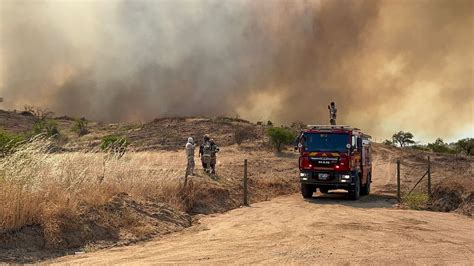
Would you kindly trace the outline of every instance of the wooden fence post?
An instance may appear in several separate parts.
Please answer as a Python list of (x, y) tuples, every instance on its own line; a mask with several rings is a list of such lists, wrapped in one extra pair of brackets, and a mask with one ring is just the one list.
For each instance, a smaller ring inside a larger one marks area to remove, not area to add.
[(432, 194), (431, 187), (431, 165), (430, 156), (428, 156), (428, 195), (430, 198)]
[(248, 187), (247, 170), (247, 159), (245, 159), (244, 162), (244, 176), (243, 180), (244, 198), (244, 206), (249, 206), (248, 199)]
[(400, 202), (401, 200), (401, 190), (400, 186), (401, 188), (400, 179), (400, 159), (397, 159), (397, 198)]

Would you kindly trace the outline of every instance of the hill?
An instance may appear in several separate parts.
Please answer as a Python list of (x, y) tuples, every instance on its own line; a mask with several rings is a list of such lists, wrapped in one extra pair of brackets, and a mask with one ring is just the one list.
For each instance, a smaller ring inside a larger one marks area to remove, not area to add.
[[(264, 134), (265, 127), (239, 119), (219, 117), (169, 118), (156, 119), (144, 124), (108, 124), (92, 121), (88, 123), (89, 134), (79, 137), (71, 130), (75, 120), (68, 117), (52, 118), (58, 125), (63, 138), (59, 142), (30, 145), (13, 156), (0, 160), (3, 172), (9, 178), (2, 179), (0, 216), (5, 217), (0, 233), (0, 260), (31, 261), (91, 245), (95, 248), (131, 243), (180, 230), (191, 225), (191, 220), (200, 215), (226, 211), (242, 205), (243, 159), (248, 159), (249, 182), (251, 203), (268, 200), (277, 196), (299, 192), (298, 171), (298, 155), (289, 147), (281, 154), (275, 154), (268, 146), (268, 140)], [(426, 171), (427, 155), (431, 157), (433, 173), (433, 198), (423, 209), (460, 212), (469, 216), (473, 215), (474, 183), (472, 169), (474, 159), (470, 157), (431, 153), (407, 148), (402, 149), (373, 143), (373, 195), (363, 199), (360, 204), (377, 205), (389, 198), (389, 205), (395, 204), (393, 197), (396, 193), (396, 160), (401, 158), (402, 191), (405, 195)], [(183, 148), (187, 138), (192, 135), (199, 141), (203, 134), (210, 134), (222, 148), (218, 156), (217, 168), (218, 172), (217, 178), (212, 178), (199, 170), (196, 176), (191, 177), (187, 187), (183, 185), (185, 162)], [(0, 111), (0, 127), (8, 132), (25, 133), (32, 129), (36, 120), (32, 115)], [(103, 137), (112, 134), (125, 136), (131, 143), (130, 150), (123, 158), (115, 159), (97, 151)], [(248, 139), (240, 146), (235, 144), (234, 135), (236, 128), (244, 128), (248, 133)], [(426, 191), (426, 178), (414, 192), (421, 193)], [(54, 152), (44, 152), (49, 145), (62, 146)], [(29, 255), (33, 260), (26, 259), (24, 249), (30, 250)], [(331, 199), (336, 193), (317, 197)]]

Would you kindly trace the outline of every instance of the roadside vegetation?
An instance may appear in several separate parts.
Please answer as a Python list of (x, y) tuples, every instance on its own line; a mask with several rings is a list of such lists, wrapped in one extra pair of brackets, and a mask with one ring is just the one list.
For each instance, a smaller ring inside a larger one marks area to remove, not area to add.
[(0, 130), (0, 157), (3, 157), (9, 154), (20, 144), (25, 140), (25, 137), (21, 135), (7, 132)]
[(87, 128), (88, 122), (85, 118), (80, 118), (82, 119), (76, 119), (71, 129), (78, 137), (81, 137), (89, 133), (88, 126)]
[(116, 135), (109, 135), (102, 138), (101, 146), (100, 147), (102, 151), (106, 152), (121, 153), (125, 153), (125, 151), (129, 144), (128, 140), (125, 137)]
[(271, 127), (267, 129), (267, 134), (270, 139), (270, 142), (274, 149), (275, 148), (278, 153), (280, 153), (285, 145), (290, 144), (295, 140), (296, 136), (296, 134), (291, 130), (286, 128), (280, 127)]
[(420, 192), (414, 192), (409, 195), (405, 196), (402, 200), (402, 203), (406, 205), (408, 208), (416, 210), (423, 210), (428, 208), (429, 201), (429, 197), (426, 193)]
[(474, 155), (474, 138), (467, 138), (461, 139), (455, 142), (450, 143), (446, 143), (442, 138), (438, 138), (433, 142), (425, 145), (417, 143), (414, 139), (414, 135), (409, 132), (400, 131), (393, 134), (391, 141), (387, 139), (381, 143), (385, 145), (403, 148), (410, 148), (416, 150), (425, 151), (429, 151), (437, 153), (448, 154), (458, 154), (472, 156)]
[[(263, 150), (252, 156), (236, 147), (227, 156), (231, 162), (226, 162), (226, 166), (218, 166), (219, 181), (213, 180), (198, 171), (200, 176), (189, 181), (185, 188), (183, 180), (185, 161), (180, 151), (158, 151), (128, 152), (130, 141), (127, 137), (119, 134), (106, 135), (90, 149), (79, 152), (56, 152), (57, 140), (44, 129), (38, 137), (34, 137), (33, 132), (25, 137), (11, 133), (0, 132), (0, 148), (4, 151), (8, 148), (15, 147), (11, 152), (6, 152), (0, 157), (0, 248), (14, 248), (20, 245), (16, 239), (25, 235), (22, 231), (34, 232), (30, 240), (25, 240), (25, 244), (29, 248), (44, 248), (51, 250), (89, 246), (96, 241), (109, 241), (114, 244), (124, 236), (131, 241), (146, 239), (154, 235), (179, 229), (190, 225), (190, 214), (222, 212), (240, 206), (242, 197), (241, 180), (242, 166), (233, 164), (235, 160), (241, 161), (248, 158), (250, 166), (257, 167), (263, 164), (285, 165), (287, 161)], [(285, 166), (285, 170), (276, 174), (270, 171), (262, 173), (249, 173), (249, 184), (251, 191), (251, 202), (262, 201), (279, 195), (297, 192), (297, 184), (291, 178), (296, 175), (292, 167)], [(43, 244), (32, 239), (42, 239)], [(255, 140), (248, 145), (256, 145)], [(229, 146), (223, 152), (228, 152)]]
[(57, 122), (51, 119), (46, 119), (48, 120), (41, 120), (37, 121), (34, 125), (33, 131), (33, 135), (36, 135), (43, 134), (47, 137), (58, 138), (60, 137), (60, 131), (59, 131)]
[(256, 137), (256, 135), (252, 126), (248, 126), (236, 125), (235, 127), (234, 125), (234, 130), (233, 134), (235, 143), (240, 146), (243, 142), (248, 140), (255, 139)]
[[(69, 153), (57, 154), (50, 152), (54, 144), (49, 140), (37, 140), (23, 144), (20, 149), (0, 160), (0, 228), (2, 233), (18, 231), (26, 226), (36, 225), (41, 227), (48, 248), (55, 248), (64, 247), (64, 232), (77, 230), (75, 221), (82, 221), (82, 216), (89, 208), (102, 206), (108, 202), (117, 194), (126, 193), (140, 199), (159, 199), (178, 209), (186, 211), (180, 192), (180, 183), (173, 179), (178, 177), (178, 171), (164, 172), (159, 178), (151, 171), (146, 168), (153, 159), (153, 155), (147, 153), (127, 155), (122, 157), (110, 156), (103, 153)], [(114, 230), (118, 227), (133, 227), (139, 223), (139, 217), (128, 216), (114, 217), (114, 213), (119, 210), (102, 211), (100, 226)], [(146, 229), (142, 232), (137, 232), (137, 237), (147, 233)], [(121, 224), (121, 219), (128, 219), (127, 224)], [(118, 220), (106, 221), (113, 218)]]

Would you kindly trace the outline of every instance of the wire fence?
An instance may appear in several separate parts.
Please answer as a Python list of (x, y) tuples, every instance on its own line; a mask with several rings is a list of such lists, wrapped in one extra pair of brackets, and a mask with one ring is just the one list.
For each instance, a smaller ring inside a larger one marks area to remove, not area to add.
[[(432, 170), (431, 159), (428, 155), (426, 163), (406, 163), (407, 166), (412, 168), (409, 171), (404, 173), (404, 175), (407, 179), (416, 181), (413, 186), (410, 181), (410, 183), (403, 186), (401, 177), (402, 175), (401, 164), (402, 166), (402, 162), (399, 158), (396, 162), (397, 166), (396, 170), (397, 182), (397, 198), (400, 202), (404, 197), (409, 197), (416, 189), (421, 187), (422, 185), (426, 185), (426, 190), (420, 189), (422, 193), (426, 193), (430, 198), (432, 195), (432, 174), (433, 174)], [(424, 168), (422, 176), (414, 179), (410, 177), (415, 176), (415, 172), (419, 172), (419, 168), (421, 166), (423, 170)], [(407, 192), (402, 196), (402, 188), (405, 188)]]

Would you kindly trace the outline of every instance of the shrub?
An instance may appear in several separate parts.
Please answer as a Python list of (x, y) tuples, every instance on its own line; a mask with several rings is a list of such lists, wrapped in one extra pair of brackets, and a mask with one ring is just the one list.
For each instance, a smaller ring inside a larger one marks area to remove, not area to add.
[(429, 143), (427, 146), (428, 148), (434, 152), (440, 153), (444, 153), (453, 154), (457, 152), (455, 150), (450, 148), (441, 138), (439, 138), (433, 143)]
[(250, 139), (253, 137), (255, 137), (255, 135), (252, 130), (252, 127), (236, 126), (234, 129), (234, 139), (237, 145), (243, 144), (241, 143), (244, 141)]
[(26, 110), (22, 112), (24, 115), (29, 115), (33, 116), (39, 120), (45, 120), (48, 118), (52, 117), (54, 113), (46, 109), (26, 105), (24, 108)]
[(46, 137), (59, 137), (60, 133), (56, 122), (52, 120), (38, 120), (34, 125), (33, 129), (33, 133), (36, 135), (41, 134), (45, 134)]
[(279, 127), (272, 127), (267, 129), (267, 134), (269, 137), (272, 144), (276, 149), (279, 152), (281, 152), (282, 146), (286, 144), (290, 144), (295, 138), (296, 137), (294, 132), (285, 128)]
[(114, 135), (110, 135), (102, 138), (102, 140), (101, 147), (102, 151), (111, 153), (115, 154), (119, 157), (123, 156), (129, 144), (126, 138), (125, 138), (121, 136)]
[(72, 127), (72, 131), (78, 135), (80, 137), (89, 133), (88, 129), (87, 128), (88, 121), (83, 118), (79, 119), (76, 119)]
[(466, 155), (474, 155), (474, 138), (467, 138), (459, 140), (455, 143), (454, 144), (455, 146), (458, 151), (466, 153)]
[(404, 204), (406, 204), (410, 209), (419, 210), (424, 209), (426, 208), (429, 201), (429, 196), (425, 193), (412, 193), (412, 194), (405, 196), (403, 199)]
[(15, 134), (2, 131), (0, 131), (0, 157), (1, 157), (5, 156), (13, 151), (20, 143), (24, 141), (24, 137), (20, 135)]
[(383, 141), (382, 144), (389, 146), (393, 146), (393, 142), (387, 139)]

